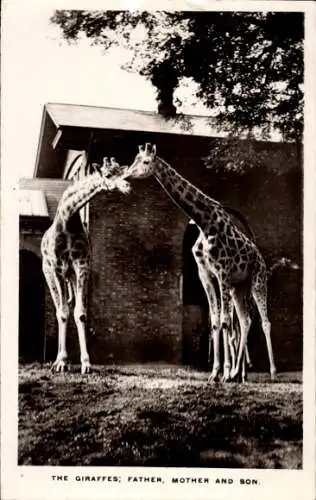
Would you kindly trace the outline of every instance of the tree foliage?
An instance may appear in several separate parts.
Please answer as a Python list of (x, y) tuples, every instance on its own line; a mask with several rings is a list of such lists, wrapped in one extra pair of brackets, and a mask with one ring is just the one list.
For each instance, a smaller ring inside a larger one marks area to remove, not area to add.
[(244, 132), (252, 134), (258, 127), (267, 139), (274, 129), (281, 133), (285, 141), (301, 142), (303, 127), (303, 17), (302, 13), (262, 12), (200, 12), (185, 11), (181, 12), (77, 11), (56, 11), (52, 19), (61, 29), (66, 40), (75, 41), (84, 33), (94, 44), (101, 45), (106, 50), (115, 45), (131, 48), (132, 57), (127, 69), (135, 71), (149, 79), (157, 90), (157, 97), (161, 112), (171, 115), (175, 114), (174, 101), (174, 92), (186, 78), (196, 83), (196, 97), (211, 110), (214, 122), (218, 129), (237, 134)]
[(295, 171), (301, 163), (300, 152), (295, 146), (289, 145), (285, 148), (281, 145), (277, 143), (268, 147), (265, 143), (260, 143), (249, 139), (241, 141), (239, 137), (233, 136), (213, 140), (209, 153), (203, 160), (206, 167), (219, 173), (224, 170), (225, 172), (236, 173), (239, 175), (248, 174), (251, 170), (253, 174), (262, 170), (277, 175), (281, 175), (285, 172)]

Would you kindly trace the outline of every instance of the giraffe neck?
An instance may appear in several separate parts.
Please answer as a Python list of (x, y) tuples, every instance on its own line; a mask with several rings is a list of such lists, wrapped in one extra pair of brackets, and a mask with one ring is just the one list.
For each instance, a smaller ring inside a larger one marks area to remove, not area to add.
[(213, 210), (218, 209), (221, 207), (220, 203), (206, 195), (184, 178), (174, 169), (163, 160), (160, 158), (156, 157), (156, 164), (155, 177), (176, 205), (202, 229), (204, 229), (209, 223)]
[(58, 205), (55, 218), (64, 223), (68, 222), (72, 217), (98, 193), (106, 188), (106, 184), (101, 177), (99, 172), (97, 172), (76, 181), (65, 190)]

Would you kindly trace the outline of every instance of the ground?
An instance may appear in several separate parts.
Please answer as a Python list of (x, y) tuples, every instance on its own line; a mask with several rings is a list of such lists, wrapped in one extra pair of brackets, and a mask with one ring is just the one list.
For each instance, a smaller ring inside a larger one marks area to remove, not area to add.
[(302, 467), (302, 392), (301, 375), (296, 373), (279, 374), (277, 383), (270, 383), (268, 374), (250, 374), (248, 383), (207, 384), (208, 374), (186, 368), (159, 366), (127, 366), (97, 367), (92, 374), (83, 376), (79, 372), (79, 367), (75, 367), (75, 371), (62, 374), (53, 374), (48, 367), (34, 364), (21, 366), (19, 373), (19, 465), (77, 465), (202, 467), (277, 468), (297, 469)]

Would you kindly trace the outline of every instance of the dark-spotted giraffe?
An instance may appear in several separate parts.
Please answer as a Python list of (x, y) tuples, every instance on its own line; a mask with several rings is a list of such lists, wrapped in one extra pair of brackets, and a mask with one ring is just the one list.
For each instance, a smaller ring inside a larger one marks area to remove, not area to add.
[(42, 262), (43, 271), (55, 306), (58, 325), (58, 354), (52, 368), (57, 371), (64, 371), (67, 366), (67, 355), (66, 342), (67, 324), (70, 312), (69, 307), (70, 298), (74, 297), (74, 317), (78, 333), (80, 349), (81, 370), (83, 374), (89, 372), (91, 367), (86, 341), (86, 318), (87, 314), (86, 303), (88, 277), (90, 265), (90, 245), (88, 235), (84, 228), (78, 211), (97, 194), (102, 191), (111, 191), (116, 188), (125, 193), (129, 193), (130, 185), (123, 177), (119, 164), (112, 158), (110, 162), (105, 158), (102, 167), (98, 171), (75, 182), (66, 189), (61, 198), (52, 224), (43, 236), (41, 244)]
[[(156, 155), (156, 147), (148, 144), (139, 147), (139, 151), (130, 167), (127, 167), (126, 178), (144, 178), (153, 175), (178, 207), (182, 209), (196, 223), (200, 230), (200, 234), (193, 248), (193, 253), (197, 263), (200, 278), (208, 298), (211, 320), (214, 349), (214, 360), (210, 380), (217, 380), (220, 370), (220, 334), (222, 334), (224, 347), (224, 354), (223, 381), (233, 379), (239, 374), (247, 340), (248, 333), (251, 322), (249, 298), (253, 297), (259, 311), (265, 336), (270, 364), (270, 372), (272, 380), (276, 373), (270, 332), (271, 328), (267, 313), (267, 269), (263, 258), (257, 247), (236, 225), (220, 203), (206, 195), (185, 179), (175, 170), (163, 160)], [(231, 329), (231, 320), (234, 305), (240, 323), (241, 333), (237, 358), (235, 366), (231, 368), (229, 351), (228, 336)], [(217, 277), (220, 293), (220, 305), (212, 281), (213, 276)], [(245, 292), (245, 285), (248, 281), (250, 294)]]

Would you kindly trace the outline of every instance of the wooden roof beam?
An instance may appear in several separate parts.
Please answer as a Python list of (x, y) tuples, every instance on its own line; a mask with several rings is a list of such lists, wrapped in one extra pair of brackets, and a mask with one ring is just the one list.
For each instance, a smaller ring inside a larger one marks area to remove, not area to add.
[(52, 146), (54, 150), (57, 149), (58, 146), (62, 137), (63, 132), (62, 129), (58, 129), (56, 134), (52, 142)]

